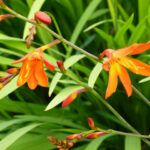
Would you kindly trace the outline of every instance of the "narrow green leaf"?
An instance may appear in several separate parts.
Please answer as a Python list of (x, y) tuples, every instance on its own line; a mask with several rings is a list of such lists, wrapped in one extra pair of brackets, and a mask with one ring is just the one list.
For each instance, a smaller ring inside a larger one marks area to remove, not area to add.
[[(75, 28), (71, 37), (70, 42), (75, 43), (82, 30), (84, 26), (87, 22), (90, 17), (95, 10), (97, 6), (101, 3), (101, 0), (92, 0), (91, 2), (86, 9), (82, 15)], [(71, 50), (73, 49), (71, 48), (70, 48)]]
[(5, 137), (0, 141), (0, 146), (1, 150), (5, 150), (18, 139), (26, 133), (33, 129), (34, 128), (42, 124), (36, 123), (36, 124), (32, 124), (16, 130), (17, 131), (15, 131), (11, 133)]
[(149, 81), (150, 81), (150, 77), (147, 77), (139, 81), (139, 83), (143, 83)]
[(80, 86), (71, 86), (69, 87), (68, 87), (64, 89), (53, 98), (46, 108), (45, 111), (49, 110), (53, 108), (62, 102), (72, 93), (78, 90), (84, 88)]
[[(80, 55), (74, 55), (68, 58), (64, 63), (65, 69), (67, 69), (80, 60), (86, 56), (82, 54), (78, 54)], [(53, 78), (50, 85), (49, 90), (49, 96), (51, 96), (51, 95), (54, 90), (56, 86), (63, 74), (61, 73), (56, 73)]]
[(103, 38), (108, 42), (109, 47), (112, 47), (113, 49), (114, 45), (114, 41), (111, 35), (110, 35), (106, 33), (102, 30), (97, 28), (95, 28), (95, 31)]
[(99, 138), (92, 140), (92, 142), (90, 142), (87, 146), (85, 150), (98, 150), (99, 147), (105, 139), (110, 138), (108, 137), (115, 135), (113, 134), (107, 134), (109, 135), (104, 135), (99, 137)]
[(90, 77), (89, 75), (88, 85), (93, 88), (96, 81), (99, 75), (102, 70), (102, 64), (101, 63), (97, 63), (91, 72)]
[(115, 37), (115, 41), (118, 43), (122, 38), (126, 32), (129, 28), (132, 23), (134, 16), (135, 15), (131, 15), (131, 16), (123, 26), (123, 28), (122, 26), (116, 34)]
[[(35, 0), (30, 10), (28, 17), (30, 19), (34, 18), (34, 16), (35, 12), (39, 11), (44, 3), (46, 1), (44, 0)], [(31, 24), (27, 22), (25, 25), (23, 36), (23, 39), (25, 39), (28, 33), (28, 30), (31, 25)]]
[(127, 136), (125, 138), (125, 150), (141, 150), (141, 139), (137, 137)]
[(115, 10), (113, 5), (112, 0), (107, 0), (107, 1), (109, 8), (111, 16), (113, 21), (114, 26), (115, 30), (117, 28), (117, 24), (116, 19), (117, 21), (116, 16)]
[(142, 35), (143, 37), (143, 33), (145, 30), (145, 26), (146, 28), (145, 23), (147, 18), (144, 18), (135, 28), (130, 37), (128, 43), (128, 45), (130, 45), (137, 42), (141, 37)]
[(5, 87), (1, 89), (0, 92), (0, 99), (1, 99), (8, 95), (17, 89), (18, 87), (16, 83), (17, 83), (18, 75), (13, 79), (12, 78), (12, 82), (11, 80), (6, 86), (3, 86)]

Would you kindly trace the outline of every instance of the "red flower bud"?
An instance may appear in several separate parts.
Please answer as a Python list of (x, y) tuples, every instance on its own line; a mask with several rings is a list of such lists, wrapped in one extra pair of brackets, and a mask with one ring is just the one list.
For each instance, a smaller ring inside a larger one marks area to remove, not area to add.
[(97, 128), (96, 127), (92, 118), (88, 118), (88, 123), (89, 127), (93, 130)]
[(39, 21), (45, 24), (51, 24), (51, 19), (49, 15), (41, 11), (39, 11), (35, 13), (35, 20), (38, 22)]
[(68, 106), (71, 102), (75, 100), (75, 99), (78, 95), (78, 94), (86, 91), (88, 90), (84, 88), (79, 90), (78, 90), (74, 92), (67, 97), (62, 104), (62, 107), (64, 107)]
[(95, 132), (90, 134), (86, 136), (85, 137), (85, 138), (90, 139), (94, 139), (99, 137), (100, 136), (107, 134), (108, 133), (100, 132)]
[(10, 74), (20, 73), (18, 72), (20, 72), (20, 68), (11, 68), (6, 71), (6, 72)]
[(64, 67), (64, 63), (62, 61), (58, 60), (57, 63), (58, 66), (61, 72), (66, 72), (65, 68)]
[(0, 15), (0, 21), (4, 20), (5, 19), (14, 17), (14, 15), (10, 14), (3, 14), (5, 15)]

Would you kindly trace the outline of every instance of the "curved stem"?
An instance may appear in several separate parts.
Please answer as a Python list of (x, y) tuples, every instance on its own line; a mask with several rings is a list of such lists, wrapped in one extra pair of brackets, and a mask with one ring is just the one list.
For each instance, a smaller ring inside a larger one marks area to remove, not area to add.
[[(140, 133), (126, 121), (109, 103), (108, 104), (106, 100), (102, 98), (102, 96), (93, 89), (83, 82), (73, 76), (68, 72), (65, 72), (64, 74), (76, 82), (80, 85), (87, 89), (88, 90), (100, 100), (113, 114), (126, 125), (127, 128), (133, 132), (140, 135)], [(142, 140), (150, 146), (150, 141), (146, 140), (147, 139), (142, 139)]]

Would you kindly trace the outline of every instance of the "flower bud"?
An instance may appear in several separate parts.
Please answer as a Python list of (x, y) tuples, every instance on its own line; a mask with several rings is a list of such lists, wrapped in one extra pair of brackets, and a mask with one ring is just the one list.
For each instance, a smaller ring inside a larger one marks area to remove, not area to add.
[(79, 135), (77, 134), (73, 134), (66, 137), (67, 140), (70, 140), (77, 139), (75, 138)]
[(62, 73), (66, 72), (65, 68), (64, 67), (64, 63), (62, 61), (58, 60), (57, 63), (58, 66), (61, 72), (64, 72)]
[(6, 72), (10, 74), (15, 74), (20, 72), (20, 68), (11, 68), (6, 71)]
[(68, 106), (71, 102), (75, 100), (75, 99), (78, 95), (80, 93), (87, 91), (87, 89), (83, 88), (84, 89), (80, 89), (76, 91), (71, 94), (63, 101), (62, 106), (63, 107), (64, 107)]
[(108, 133), (100, 132), (95, 132), (90, 134), (86, 136), (85, 137), (85, 138), (90, 139), (94, 139), (99, 137), (100, 136), (107, 134)]
[(73, 147), (75, 143), (76, 142), (72, 141), (68, 143), (69, 148)]
[(39, 21), (45, 24), (51, 24), (51, 19), (49, 15), (41, 11), (39, 11), (35, 13), (35, 19), (38, 23)]
[(11, 14), (3, 14), (5, 15), (0, 15), (0, 21), (1, 21), (8, 18), (13, 18), (15, 16)]
[(96, 129), (96, 127), (92, 118), (88, 118), (88, 124), (91, 129), (94, 130)]

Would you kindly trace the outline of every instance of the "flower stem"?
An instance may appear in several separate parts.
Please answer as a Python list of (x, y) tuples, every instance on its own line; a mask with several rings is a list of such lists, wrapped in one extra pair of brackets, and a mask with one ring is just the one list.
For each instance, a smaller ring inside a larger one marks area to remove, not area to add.
[(150, 101), (139, 91), (136, 87), (132, 85), (132, 87), (134, 91), (141, 99), (142, 100), (149, 106), (150, 106)]
[[(120, 120), (125, 124), (128, 129), (137, 134), (140, 135), (140, 133), (133, 127), (119, 114), (106, 100), (102, 98), (102, 96), (93, 89), (90, 87), (85, 83), (81, 81), (75, 77), (67, 71), (67, 72), (64, 73), (64, 74), (76, 82), (80, 85), (84, 87), (85, 88), (99, 99), (112, 113)], [(150, 146), (150, 141), (146, 140), (147, 139), (142, 139), (142, 140)]]

